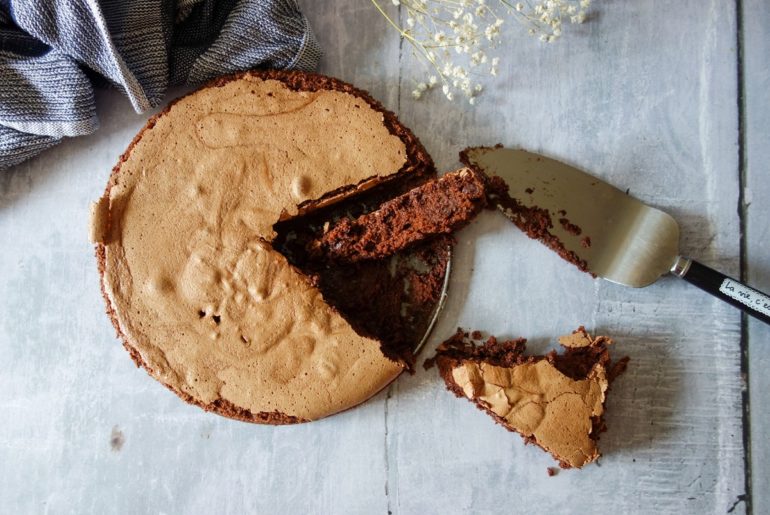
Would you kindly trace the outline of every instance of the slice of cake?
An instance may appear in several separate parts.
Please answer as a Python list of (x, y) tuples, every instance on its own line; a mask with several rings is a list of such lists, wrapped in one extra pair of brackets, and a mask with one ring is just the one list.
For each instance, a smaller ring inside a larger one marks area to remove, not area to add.
[[(385, 262), (362, 268), (311, 270), (287, 245), (300, 229), (283, 230), (296, 221), (320, 212), (329, 217), (353, 208), (367, 210), (436, 175), (433, 163), (415, 136), (368, 94), (336, 79), (310, 73), (262, 71), (222, 78), (172, 103), (140, 131), (114, 168), (105, 192), (93, 209), (91, 234), (95, 244), (102, 289), (110, 318), (134, 361), (184, 400), (222, 415), (252, 422), (279, 424), (314, 420), (357, 405), (390, 383), (409, 365), (410, 354), (429, 324), (430, 309), (437, 303), (447, 265), (446, 242), (416, 249), (411, 256), (426, 255), (420, 272), (397, 267), (394, 275)], [(367, 314), (374, 304), (379, 318), (373, 322)], [(420, 285), (405, 292), (404, 283)]]
[(398, 197), (383, 203), (379, 209), (353, 219), (344, 217), (319, 238), (311, 242), (309, 250), (313, 254), (333, 261), (352, 262), (386, 257), (426, 239), (439, 235), (448, 235), (469, 223), (486, 205), (485, 185), (480, 175), (465, 167), (423, 184)]
[(573, 334), (558, 339), (565, 350), (560, 355), (554, 351), (544, 356), (524, 356), (526, 339), (499, 342), (492, 336), (482, 345), (477, 345), (472, 341), (481, 337), (477, 331), (470, 335), (460, 330), (451, 338), (439, 346), (435, 360), (448, 389), (457, 396), (469, 399), (507, 429), (521, 434), (527, 443), (534, 443), (552, 454), (562, 468), (580, 467), (597, 459), (600, 455), (597, 445), (599, 433), (605, 430), (604, 420), (606, 393), (612, 381), (625, 369), (628, 357), (611, 364), (608, 346), (613, 342), (606, 336), (592, 338), (581, 325)]

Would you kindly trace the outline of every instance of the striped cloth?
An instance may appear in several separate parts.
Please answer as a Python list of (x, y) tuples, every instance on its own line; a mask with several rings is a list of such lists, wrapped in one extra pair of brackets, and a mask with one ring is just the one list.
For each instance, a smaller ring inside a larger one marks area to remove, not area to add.
[(255, 67), (310, 70), (316, 68), (321, 51), (307, 21), (294, 0), (0, 0), (0, 169), (15, 165), (58, 143), (62, 138), (90, 134), (98, 128), (94, 97), (94, 86), (110, 84), (125, 93), (137, 113), (160, 105), (168, 86), (184, 84), (195, 85), (217, 76)]

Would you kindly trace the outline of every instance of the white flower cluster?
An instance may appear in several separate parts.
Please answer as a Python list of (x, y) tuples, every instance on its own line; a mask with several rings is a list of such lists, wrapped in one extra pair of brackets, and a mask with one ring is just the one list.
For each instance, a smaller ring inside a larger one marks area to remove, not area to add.
[(547, 0), (532, 4), (519, 2), (514, 5), (514, 10), (520, 21), (529, 27), (529, 34), (536, 36), (543, 42), (553, 42), (562, 35), (562, 24), (566, 21), (573, 24), (582, 24), (586, 18), (586, 10), (591, 6), (591, 0)]
[(591, 0), (547, 0), (512, 3), (507, 0), (391, 0), (394, 5), (400, 6), (402, 23), (391, 18), (377, 0), (370, 0), (387, 20), (413, 47), (417, 55), (429, 63), (431, 71), (427, 80), (416, 84), (412, 94), (418, 100), (428, 91), (439, 85), (447, 99), (452, 100), (458, 92), (472, 104), (483, 88), (481, 78), (487, 75), (497, 76), (500, 58), (487, 55), (499, 45), (502, 27), (508, 18), (515, 18), (526, 26), (530, 34), (537, 36), (544, 42), (553, 42), (561, 36), (563, 23), (582, 23), (586, 17), (586, 9), (590, 6)]

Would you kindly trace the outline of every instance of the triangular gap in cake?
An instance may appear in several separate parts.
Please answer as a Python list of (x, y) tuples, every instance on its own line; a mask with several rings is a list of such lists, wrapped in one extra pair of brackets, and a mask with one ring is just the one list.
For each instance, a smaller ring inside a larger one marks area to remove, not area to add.
[(378, 340), (384, 355), (412, 370), (415, 359), (415, 348), (429, 328), (434, 309), (438, 304), (447, 268), (451, 238), (443, 237), (422, 243), (385, 259), (353, 264), (335, 264), (311, 258), (307, 250), (307, 243), (319, 237), (323, 231), (342, 217), (356, 217), (375, 210), (383, 203), (435, 177), (435, 168), (424, 166), (408, 173), (399, 173), (395, 177), (367, 184), (364, 188), (348, 187), (330, 193), (321, 198), (298, 206), (298, 215), (280, 220), (272, 226), (276, 235), (271, 246), (308, 277), (321, 292), (325, 301), (343, 316), (358, 334)]

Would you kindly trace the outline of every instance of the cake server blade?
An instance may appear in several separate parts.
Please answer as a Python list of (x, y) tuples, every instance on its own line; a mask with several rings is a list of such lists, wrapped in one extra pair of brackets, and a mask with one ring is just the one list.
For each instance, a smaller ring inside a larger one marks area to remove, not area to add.
[[(503, 148), (470, 148), (463, 153), (467, 164), (491, 176), (498, 176), (508, 185), (508, 196), (525, 208), (540, 208), (540, 212), (547, 212), (551, 219), (549, 232), (566, 251), (584, 262), (590, 273), (615, 283), (633, 287), (642, 287), (652, 284), (661, 276), (670, 272), (729, 303), (770, 324), (770, 297), (735, 280), (679, 254), (679, 226), (671, 216), (647, 205), (605, 182), (576, 168), (553, 159), (526, 151)], [(516, 222), (509, 208), (502, 202), (497, 206)]]

